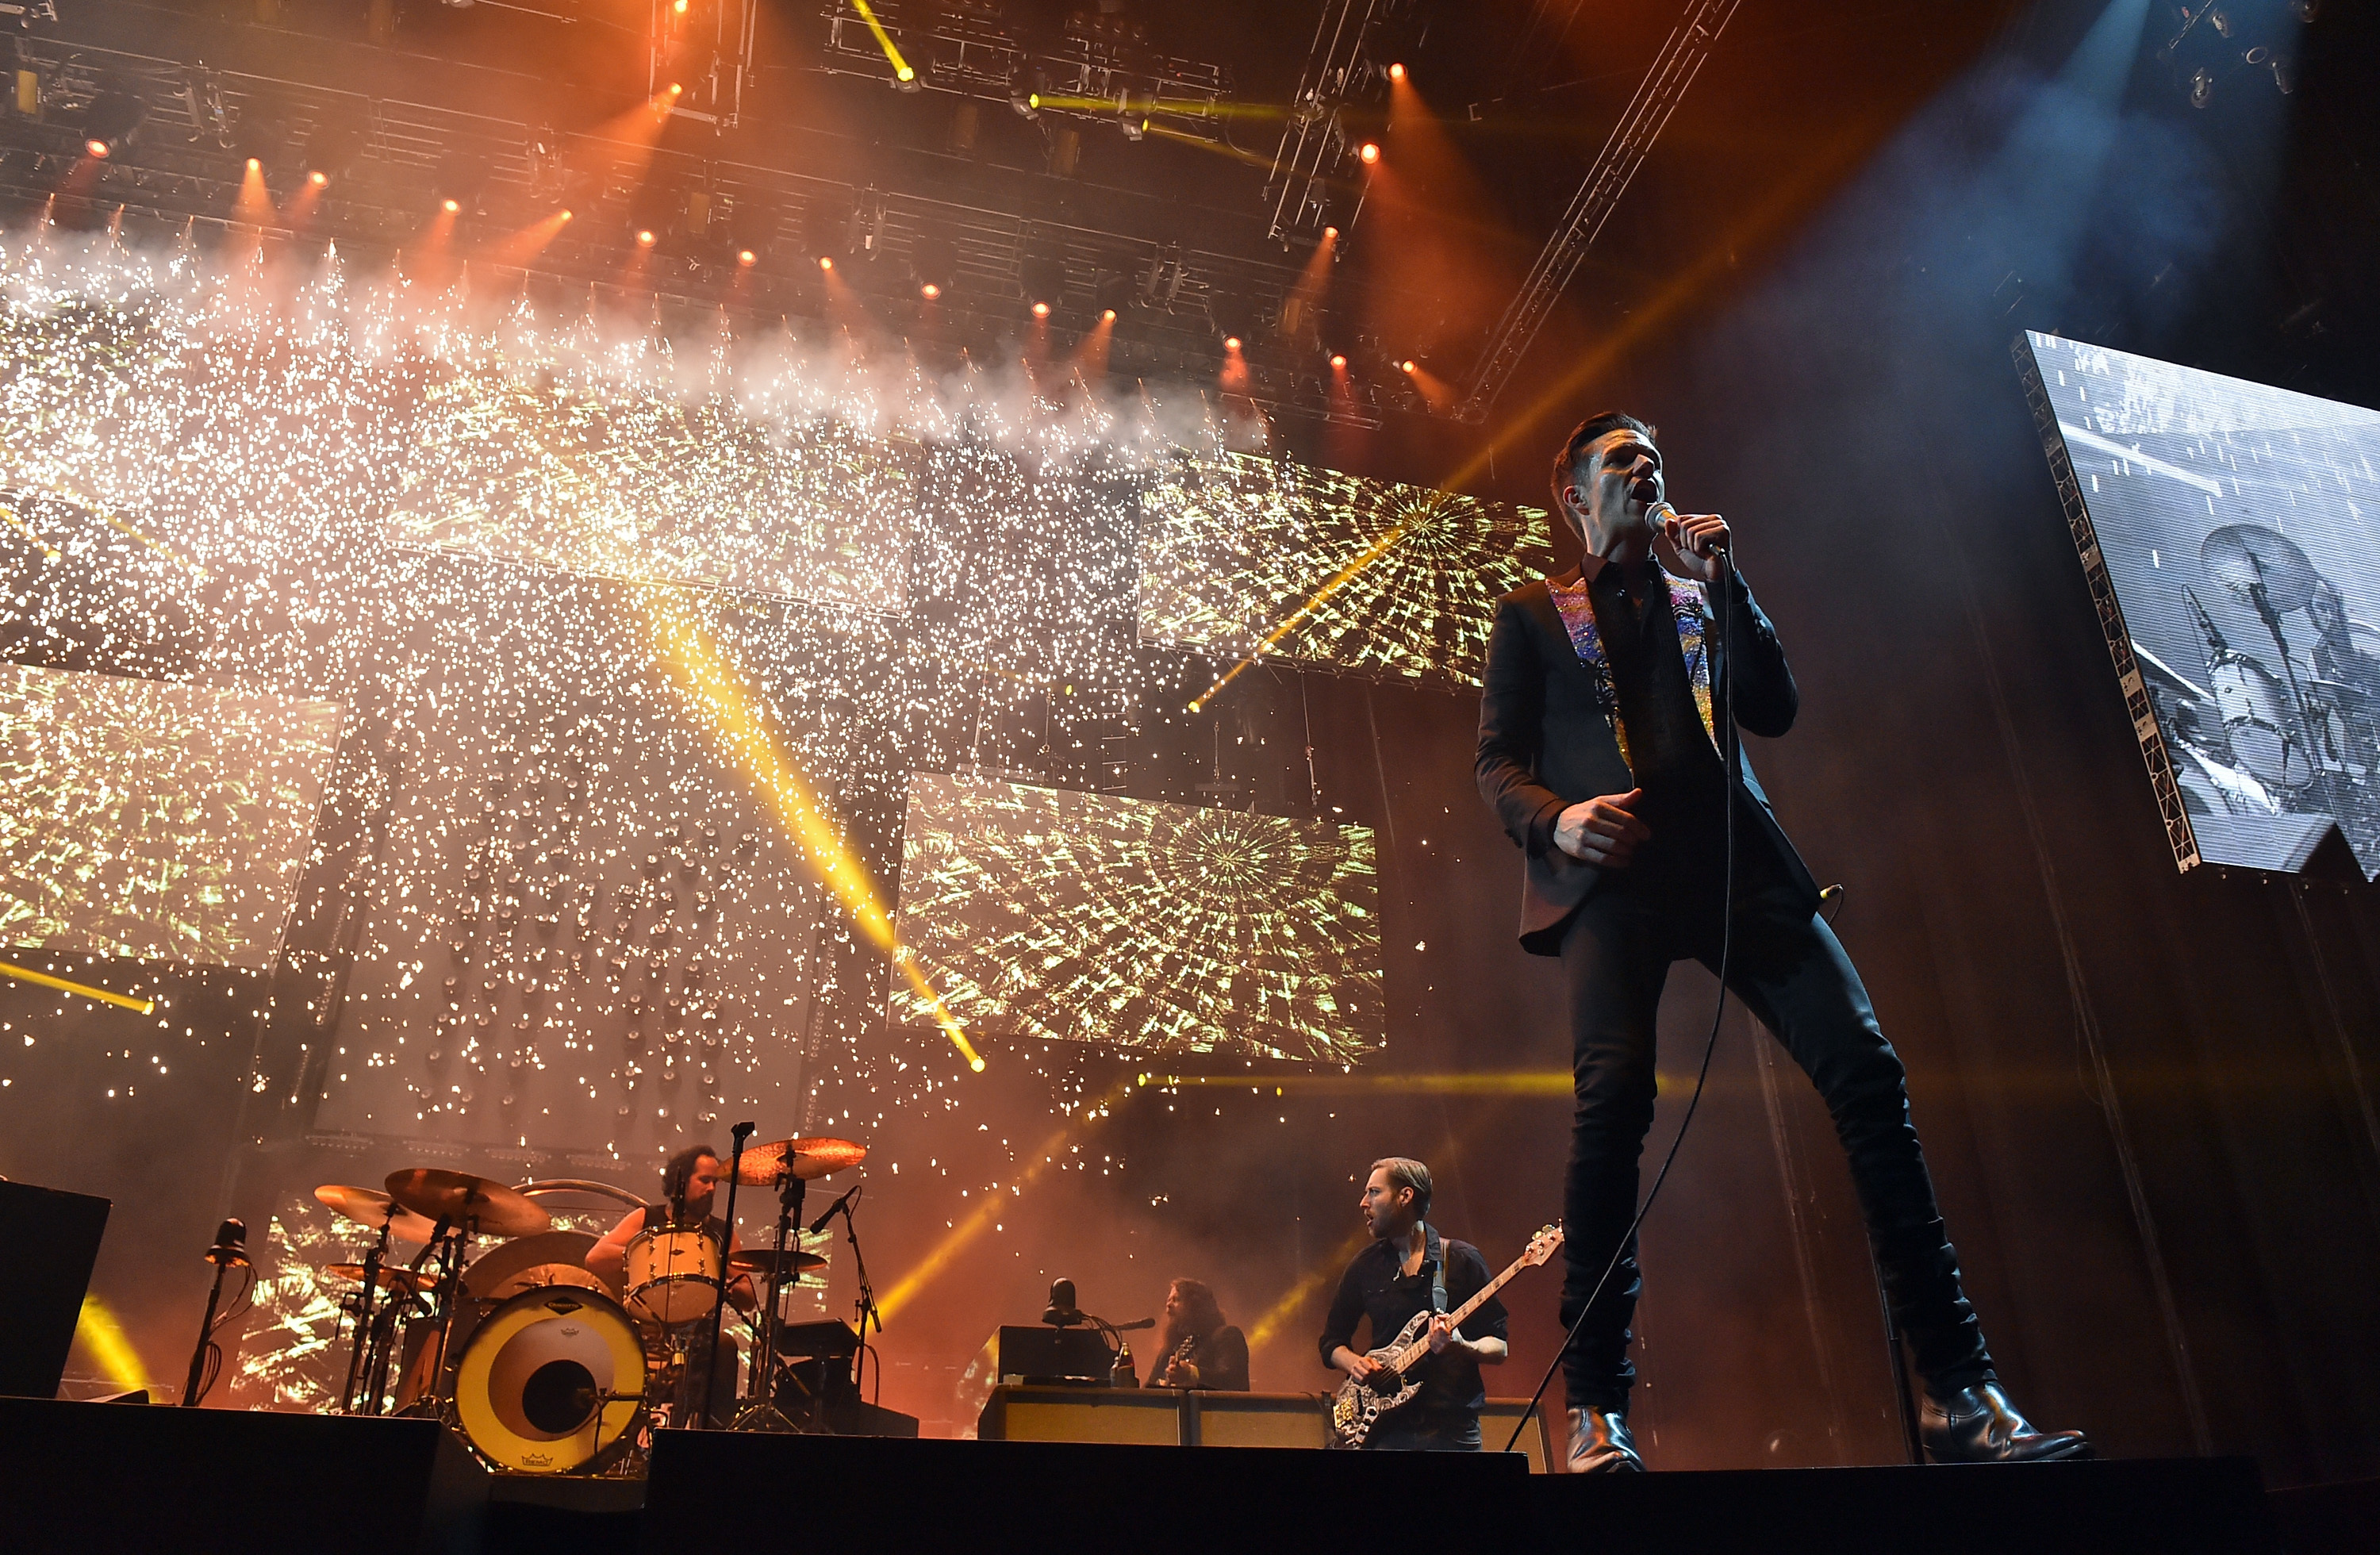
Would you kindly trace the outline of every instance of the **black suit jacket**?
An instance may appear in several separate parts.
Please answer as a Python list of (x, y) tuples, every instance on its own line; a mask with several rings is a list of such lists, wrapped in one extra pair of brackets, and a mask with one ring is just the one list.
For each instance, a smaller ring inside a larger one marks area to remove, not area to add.
[[(1499, 601), (1488, 649), (1475, 768), (1480, 792), (1525, 856), (1520, 941), (1532, 954), (1558, 955), (1561, 930), (1572, 913), (1595, 891), (1607, 871), (1559, 851), (1553, 841), (1556, 822), (1566, 807), (1598, 796), (1622, 794), (1636, 786), (1601, 706), (1594, 675), (1580, 661), (1545, 580), (1524, 586)], [(1768, 738), (1785, 735), (1798, 712), (1798, 692), (1771, 624), (1739, 579), (1728, 637), (1736, 663), (1720, 652), (1715, 623), (1705, 638), (1712, 646), (1715, 708), (1724, 678), (1733, 673), (1736, 720), (1742, 729)], [(1792, 882), (1816, 905), (1818, 888), (1774, 815), (1738, 741), (1737, 769), (1769, 841)], [(1555, 579), (1569, 588), (1580, 575), (1575, 566)]]

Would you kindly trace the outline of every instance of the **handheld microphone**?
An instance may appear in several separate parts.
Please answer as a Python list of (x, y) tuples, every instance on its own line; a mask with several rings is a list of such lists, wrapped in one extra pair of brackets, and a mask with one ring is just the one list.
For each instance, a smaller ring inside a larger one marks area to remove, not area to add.
[(1689, 554), (1726, 557), (1729, 548), (1729, 537), (1724, 534), (1708, 539), (1706, 551), (1699, 551), (1689, 545), (1682, 528), (1681, 516), (1665, 497), (1654, 501), (1647, 508), (1647, 513), (1661, 528), (1663, 534), (1675, 548)]
[(844, 1212), (858, 1195), (862, 1184), (855, 1183), (808, 1226), (808, 1233), (814, 1236), (821, 1233), (832, 1220), (839, 1213)]

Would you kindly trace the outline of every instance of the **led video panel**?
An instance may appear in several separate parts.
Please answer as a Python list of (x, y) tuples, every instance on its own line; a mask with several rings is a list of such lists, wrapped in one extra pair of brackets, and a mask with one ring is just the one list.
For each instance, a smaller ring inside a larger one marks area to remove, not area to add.
[(1143, 504), (1138, 636), (1234, 660), (1257, 653), (1356, 672), (1480, 683), (1494, 601), (1555, 566), (1547, 512), (1232, 452), (1215, 456), (1180, 455), (1150, 489)]
[[(898, 917), (901, 949), (955, 1019), (981, 1034), (1084, 1041), (1132, 1053), (1221, 1055), (1349, 1064), (1379, 1049), (1384, 1023), (1378, 883), (1371, 829), (955, 777), (910, 776)], [(903, 979), (894, 979), (891, 1005), (896, 1024), (927, 1026), (934, 1017)]]
[(2055, 336), (2029, 333), (2014, 348), (2180, 869), (2204, 862), (2295, 871), (2336, 827), (2369, 878), (2380, 874), (2380, 413)]
[(869, 437), (841, 423), (759, 423), (719, 396), (688, 405), (674, 395), (602, 384), (585, 394), (477, 364), (438, 372), (426, 388), (400, 489), (386, 522), (391, 542), (519, 561), (629, 581), (687, 583), (897, 613), (904, 608), (904, 573), (917, 468), (913, 450)]
[(10, 800), (0, 811), (0, 934), (9, 943), (79, 953), (233, 966), (262, 972), (273, 964), (306, 860), (318, 806), (339, 742), (341, 706), (254, 692), (0, 663), (0, 782)]

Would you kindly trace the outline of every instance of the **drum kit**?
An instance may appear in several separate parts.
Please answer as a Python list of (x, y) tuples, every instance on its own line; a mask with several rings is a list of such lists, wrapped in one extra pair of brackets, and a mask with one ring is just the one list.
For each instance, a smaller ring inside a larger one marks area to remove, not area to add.
[[(743, 1149), (743, 1127), (725, 1221), (732, 1226), (734, 1185), (777, 1186), (781, 1209), (773, 1247), (724, 1257), (712, 1225), (683, 1225), (653, 1214), (627, 1245), (622, 1287), (616, 1293), (587, 1265), (596, 1236), (554, 1227), (550, 1208), (647, 1208), (637, 1195), (603, 1183), (565, 1178), (511, 1186), (443, 1168), (412, 1168), (389, 1174), (382, 1189), (329, 1184), (314, 1190), (317, 1200), (374, 1234), (360, 1259), (330, 1264), (324, 1272), (348, 1287), (340, 1307), (355, 1327), (339, 1407), (342, 1414), (423, 1415), (449, 1422), (493, 1469), (545, 1474), (629, 1472), (656, 1423), (697, 1424), (708, 1414), (712, 1368), (688, 1361), (718, 1353), (722, 1295), (747, 1276), (766, 1281), (749, 1396), (735, 1418), (737, 1428), (794, 1429), (771, 1405), (781, 1292), (825, 1259), (788, 1245), (808, 1183), (861, 1163), (866, 1148), (842, 1139), (787, 1139)], [(863, 1323), (874, 1310), (862, 1276)], [(495, 1243), (474, 1257), (474, 1243)], [(398, 1243), (419, 1248), (401, 1258)]]

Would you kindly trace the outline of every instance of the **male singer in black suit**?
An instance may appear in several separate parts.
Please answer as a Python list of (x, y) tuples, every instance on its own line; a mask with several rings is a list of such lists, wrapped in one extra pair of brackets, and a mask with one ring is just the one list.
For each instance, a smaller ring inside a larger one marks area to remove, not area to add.
[[(1635, 1215), (1642, 1143), (1654, 1114), (1656, 1014), (1669, 966), (1688, 956), (1716, 969), (1720, 955), (1727, 863), (1725, 804), (1734, 806), (1736, 845), (1729, 988), (1778, 1037), (1825, 1097), (1849, 1160), (1895, 1316), (1925, 1379), (1924, 1441), (1936, 1461), (2034, 1461), (2089, 1454), (2081, 1434), (2035, 1431), (2002, 1392), (1961, 1282), (1909, 1112), (1903, 1066), (1880, 1031), (1854, 967), (1818, 913), (1819, 893), (1738, 747), (1728, 783), (1725, 676), (1741, 728), (1767, 738), (1785, 735), (1796, 716), (1799, 695), (1771, 624), (1729, 568), (1725, 521), (1671, 511), (1652, 428), (1616, 411), (1588, 419), (1565, 442), (1554, 464), (1554, 505), (1585, 544), (1582, 566), (1502, 598), (1490, 635), (1476, 758), (1478, 787), (1526, 858), (1520, 942), (1531, 954), (1561, 958), (1573, 1041), (1574, 1119), (1566, 1195), (1565, 1325), (1576, 1320)], [(1642, 1469), (1625, 1417), (1633, 1371), (1626, 1352), (1639, 1282), (1633, 1237), (1564, 1358), (1569, 1391), (1569, 1463), (1573, 1473)], [(1710, 601), (1727, 601), (1724, 632)]]

